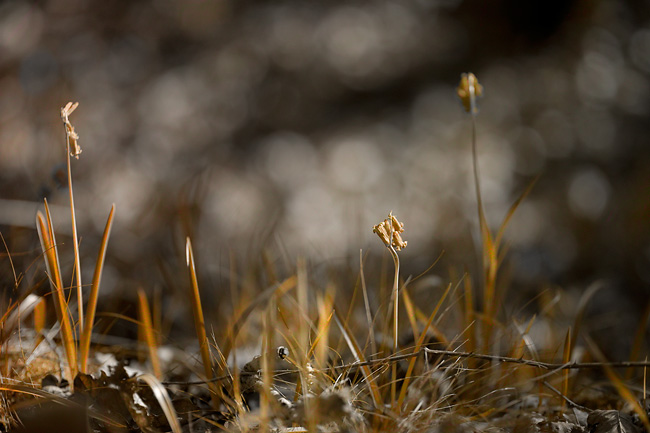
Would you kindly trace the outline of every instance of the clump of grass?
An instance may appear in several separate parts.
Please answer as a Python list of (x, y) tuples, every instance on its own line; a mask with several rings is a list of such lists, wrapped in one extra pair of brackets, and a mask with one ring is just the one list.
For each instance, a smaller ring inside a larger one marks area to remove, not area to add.
[[(65, 134), (68, 187), (71, 215), (74, 256), (74, 263), (73, 273), (76, 281), (77, 313), (76, 327), (72, 316), (68, 298), (64, 292), (58, 248), (55, 237), (52, 220), (47, 200), (45, 200), (45, 218), (40, 211), (37, 215), (36, 222), (47, 271), (54, 295), (56, 312), (58, 320), (61, 325), (61, 338), (64, 344), (67, 361), (66, 369), (68, 379), (71, 384), (78, 370), (85, 373), (88, 367), (92, 330), (95, 316), (102, 273), (116, 205), (113, 205), (109, 214), (96, 263), (87, 309), (87, 313), (84, 324), (84, 309), (80, 263), (80, 255), (78, 246), (76, 216), (72, 183), (71, 158), (78, 159), (81, 151), (78, 141), (79, 137), (68, 117), (78, 108), (78, 103), (69, 102), (66, 106), (61, 109), (61, 116), (64, 126)], [(77, 340), (79, 336), (79, 347), (77, 347)]]

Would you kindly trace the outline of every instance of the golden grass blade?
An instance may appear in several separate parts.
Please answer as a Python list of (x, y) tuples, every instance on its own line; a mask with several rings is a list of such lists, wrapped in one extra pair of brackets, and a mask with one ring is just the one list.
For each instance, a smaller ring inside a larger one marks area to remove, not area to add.
[[(210, 348), (205, 329), (205, 325), (196, 273), (194, 256), (189, 236), (186, 240), (186, 258), (191, 284), (191, 301), (196, 332), (198, 341), (205, 375), (207, 380), (212, 380), (213, 376)], [(216, 386), (211, 385), (211, 397), (214, 409), (218, 410), (220, 402), (216, 390)]]
[[(449, 283), (445, 291), (432, 312), (413, 350), (413, 353), (419, 353), (425, 341), (428, 330), (449, 293), (452, 287), (452, 283)], [(400, 411), (405, 399), (408, 386), (410, 382), (417, 359), (415, 356), (410, 359), (406, 374), (405, 375), (397, 402), (398, 411)]]
[(80, 354), (80, 369), (83, 373), (87, 373), (87, 367), (89, 355), (92, 331), (95, 317), (100, 284), (105, 260), (108, 243), (112, 226), (115, 208), (115, 204), (113, 204), (108, 217), (104, 231), (96, 263), (92, 283), (90, 294), (87, 307), (86, 321), (81, 331)]
[(147, 383), (153, 392), (154, 395), (160, 405), (173, 433), (182, 433), (182, 429), (178, 420), (178, 416), (166, 389), (160, 381), (155, 376), (145, 373), (137, 377), (137, 378)]
[(142, 330), (148, 349), (153, 371), (156, 378), (160, 380), (163, 376), (158, 355), (158, 351), (155, 333), (152, 324), (150, 308), (146, 295), (140, 287), (138, 290), (138, 297), (139, 313)]
[(318, 316), (317, 333), (307, 355), (307, 359), (309, 359), (315, 351), (315, 363), (318, 369), (325, 369), (327, 358), (327, 353), (329, 349), (329, 335), (330, 323), (334, 313), (333, 305), (334, 303), (334, 290), (328, 290), (324, 297), (319, 295), (317, 299), (318, 309)]
[[(566, 334), (564, 348), (563, 359), (563, 363), (567, 364), (570, 362), (572, 354), (571, 353), (572, 346), (571, 339), (571, 327), (569, 327)], [(569, 391), (569, 370), (566, 368), (563, 372), (563, 380), (562, 395), (568, 399), (569, 397), (568, 393)], [(564, 410), (566, 406), (566, 399), (562, 399), (562, 409)]]
[[(338, 312), (334, 311), (334, 317), (337, 324), (355, 359), (358, 363), (362, 363), (366, 362), (364, 356), (352, 334), (345, 323), (342, 323), (338, 316)], [(381, 408), (383, 405), (383, 400), (380, 392), (379, 387), (373, 378), (370, 368), (366, 365), (362, 365), (360, 368), (364, 377), (366, 385), (368, 388), (375, 408)]]
[(49, 208), (45, 199), (45, 207), (47, 218), (47, 227), (43, 216), (40, 210), (37, 214), (37, 229), (43, 251), (45, 255), (46, 268), (50, 277), (50, 281), (54, 295), (54, 301), (58, 319), (61, 325), (60, 331), (68, 363), (67, 369), (68, 379), (72, 384), (77, 371), (77, 358), (74, 334), (67, 301), (63, 293), (63, 286), (61, 278), (60, 265)]
[(407, 314), (412, 330), (413, 339), (418, 341), (419, 337), (417, 321), (415, 310), (412, 300), (408, 292), (407, 287), (404, 286), (402, 289), (402, 295), (404, 302), (404, 304)]
[(34, 313), (34, 330), (37, 335), (34, 348), (39, 345), (43, 337), (42, 333), (44, 329), (46, 321), (46, 303), (44, 298), (41, 298), (40, 302), (35, 306)]

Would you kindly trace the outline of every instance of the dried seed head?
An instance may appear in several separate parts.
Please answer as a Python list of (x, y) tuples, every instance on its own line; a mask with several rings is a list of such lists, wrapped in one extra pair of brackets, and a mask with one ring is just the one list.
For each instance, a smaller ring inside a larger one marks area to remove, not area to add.
[(479, 83), (475, 75), (471, 72), (461, 74), (461, 79), (457, 89), (457, 93), (466, 111), (475, 114), (479, 111), (478, 110), (476, 99), (483, 96), (483, 88)]
[(68, 116), (73, 113), (78, 106), (79, 104), (78, 102), (74, 103), (70, 102), (68, 102), (65, 107), (61, 108), (61, 116), (64, 123), (69, 123)]
[(78, 159), (82, 151), (78, 143), (79, 137), (69, 120), (69, 116), (75, 111), (79, 104), (78, 102), (72, 103), (73, 102), (68, 102), (65, 107), (61, 108), (61, 117), (64, 124), (66, 135), (67, 143), (70, 149), (70, 156)]
[(373, 227), (373, 232), (377, 234), (386, 246), (392, 246), (395, 250), (399, 251), (407, 246), (407, 242), (401, 239), (401, 235), (404, 231), (404, 224), (398, 221), (396, 217), (390, 212), (388, 218)]

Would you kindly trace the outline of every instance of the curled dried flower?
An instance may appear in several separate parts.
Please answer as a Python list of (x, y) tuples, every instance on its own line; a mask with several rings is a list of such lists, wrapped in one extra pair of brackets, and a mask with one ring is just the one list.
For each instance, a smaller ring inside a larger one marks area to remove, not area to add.
[(482, 97), (483, 93), (483, 88), (479, 83), (475, 75), (471, 72), (461, 74), (461, 79), (457, 89), (457, 93), (466, 111), (475, 114), (479, 111), (476, 102), (477, 97)]
[(400, 234), (404, 232), (404, 224), (398, 221), (396, 217), (390, 212), (388, 218), (373, 227), (373, 232), (377, 234), (386, 246), (392, 246), (395, 250), (399, 251), (407, 246), (407, 242), (402, 239)]
[(79, 137), (69, 120), (69, 116), (75, 111), (79, 104), (78, 102), (72, 103), (73, 102), (68, 102), (65, 107), (61, 108), (61, 117), (64, 124), (66, 134), (67, 142), (69, 146), (70, 150), (70, 156), (78, 159), (82, 151), (78, 143)]
[(69, 115), (73, 113), (80, 103), (76, 102), (77, 103), (68, 102), (65, 107), (64, 106), (61, 110), (61, 116), (64, 123), (69, 123), (68, 119)]

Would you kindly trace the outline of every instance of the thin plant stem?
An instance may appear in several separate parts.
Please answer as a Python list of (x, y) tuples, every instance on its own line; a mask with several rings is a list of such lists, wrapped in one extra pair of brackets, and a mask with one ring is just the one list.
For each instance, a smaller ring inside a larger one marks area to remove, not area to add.
[[(399, 272), (400, 266), (399, 257), (391, 243), (387, 246), (391, 253), (394, 263), (395, 270), (393, 284), (393, 295), (394, 299), (393, 310), (393, 354), (398, 353), (398, 341), (399, 331), (398, 327), (399, 311), (399, 294), (398, 290), (399, 278)], [(396, 402), (397, 369), (396, 364), (393, 364), (392, 368), (391, 387), (391, 402)]]
[(70, 133), (67, 126), (67, 115), (64, 119), (64, 128), (66, 139), (66, 152), (67, 172), (68, 188), (70, 205), (74, 256), (75, 260), (74, 269), (75, 279), (77, 292), (78, 314), (78, 320), (79, 332), (82, 333), (84, 324), (84, 314), (82, 288), (82, 284), (80, 258), (75, 209), (72, 182), (71, 163), (70, 140)]

